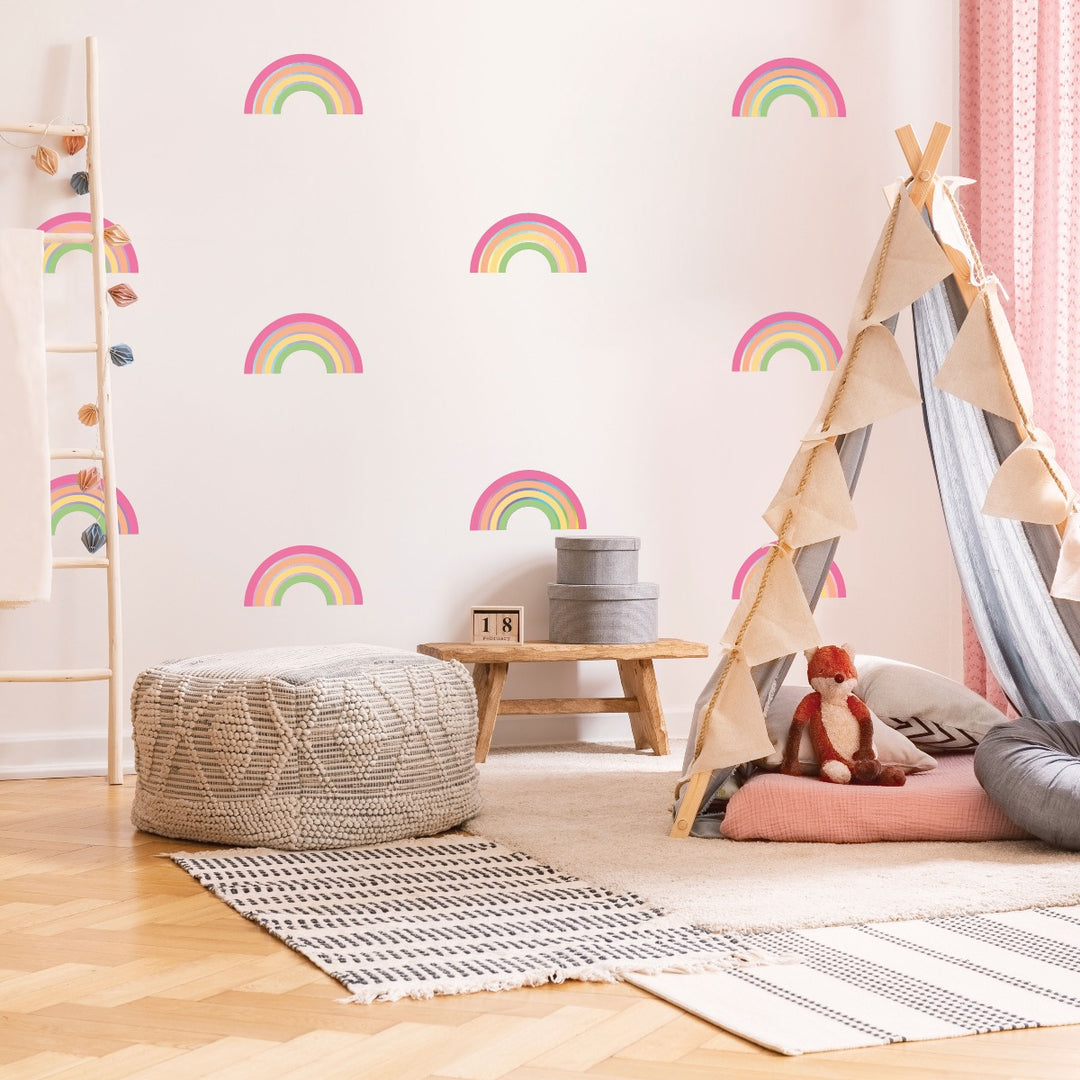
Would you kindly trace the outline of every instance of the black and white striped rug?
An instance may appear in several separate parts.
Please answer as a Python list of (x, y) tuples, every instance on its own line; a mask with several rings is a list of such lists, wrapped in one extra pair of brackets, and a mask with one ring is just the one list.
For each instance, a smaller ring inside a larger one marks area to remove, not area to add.
[(611, 981), (632, 972), (695, 971), (759, 965), (771, 958), (740, 947), (739, 940), (700, 929), (653, 909), (633, 895), (617, 895), (560, 872), (489, 840), (465, 836), (443, 836), (347, 850), (304, 852), (246, 849), (174, 854), (171, 858), (220, 899), (303, 955), (344, 985), (358, 1002), (518, 988), (568, 980)]
[(629, 981), (725, 1029), (784, 1054), (797, 1054), (1033, 1027), (1080, 1024), (1080, 907), (1048, 907), (1002, 913), (752, 934), (744, 939), (751, 948), (789, 956), (795, 963), (704, 974), (628, 976)]

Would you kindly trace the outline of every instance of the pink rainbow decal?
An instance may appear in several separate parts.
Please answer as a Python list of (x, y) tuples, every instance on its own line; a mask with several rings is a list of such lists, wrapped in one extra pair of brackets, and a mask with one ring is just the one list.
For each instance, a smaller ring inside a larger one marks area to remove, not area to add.
[(735, 350), (732, 366), (732, 371), (767, 371), (771, 359), (779, 352), (790, 349), (803, 353), (812, 371), (831, 371), (836, 369), (843, 350), (837, 336), (821, 321), (805, 313), (788, 311), (771, 314), (754, 323), (743, 335)]
[[(106, 528), (103, 490), (100, 485), (85, 492), (79, 487), (77, 474), (67, 474), (53, 479), (50, 486), (51, 530), (54, 535), (61, 520), (71, 513), (82, 512), (91, 516), (102, 528)], [(119, 531), (121, 535), (139, 533), (138, 519), (130, 502), (118, 488), (116, 492)]]
[[(85, 234), (91, 232), (91, 219), (88, 212), (73, 212), (52, 217), (38, 226), (39, 231), (50, 233), (68, 233)], [(108, 273), (136, 273), (139, 269), (136, 253), (132, 243), (115, 245), (105, 241), (106, 267)], [(54, 273), (61, 258), (70, 251), (77, 250), (91, 252), (90, 243), (51, 241), (44, 245), (43, 268), (44, 273)], [(115, 224), (106, 218), (102, 227), (109, 228)]]
[(491, 226), (481, 237), (474, 249), (470, 264), (470, 273), (503, 273), (514, 256), (522, 251), (532, 250), (540, 253), (548, 262), (551, 272), (572, 273), (586, 273), (586, 260), (580, 244), (572, 232), (556, 219), (537, 213), (520, 213), (503, 218)]
[[(768, 554), (775, 545), (767, 545), (756, 550), (744, 561), (736, 575), (733, 584), (731, 598), (735, 600), (741, 599), (746, 581), (754, 569)], [(820, 598), (846, 598), (847, 594), (845, 581), (837, 565), (834, 561), (830, 567), (820, 594)]]
[(354, 340), (340, 325), (327, 317), (309, 313), (296, 313), (281, 317), (264, 327), (255, 338), (248, 349), (244, 370), (246, 374), (280, 374), (285, 360), (295, 352), (310, 352), (319, 357), (328, 373), (360, 373), (363, 369), (361, 356)]
[(350, 75), (340, 66), (327, 58), (311, 54), (291, 54), (271, 62), (255, 77), (246, 95), (244, 114), (279, 115), (285, 102), (293, 93), (306, 92), (315, 94), (324, 104), (327, 114), (362, 114), (363, 108), (359, 93)]
[(546, 516), (552, 530), (573, 530), (586, 528), (585, 514), (581, 502), (571, 488), (557, 477), (537, 470), (522, 470), (501, 476), (487, 487), (476, 502), (471, 516), (470, 527), (471, 531), (505, 530), (511, 517), (521, 509), (536, 508)]
[(263, 560), (252, 575), (246, 589), (244, 603), (247, 607), (280, 606), (285, 593), (296, 584), (312, 584), (322, 592), (328, 606), (363, 604), (363, 597), (357, 577), (347, 562), (333, 552), (323, 548), (309, 545), (299, 545), (281, 549)]
[(789, 95), (798, 97), (806, 102), (812, 117), (846, 117), (846, 108), (843, 96), (837, 83), (824, 69), (807, 60), (791, 57), (785, 57), (769, 61), (754, 69), (742, 82), (735, 96), (732, 108), (732, 117), (766, 117), (770, 107), (778, 97)]
[(821, 592), (821, 598), (847, 598), (846, 584), (837, 564), (833, 562), (830, 566), (829, 571)]

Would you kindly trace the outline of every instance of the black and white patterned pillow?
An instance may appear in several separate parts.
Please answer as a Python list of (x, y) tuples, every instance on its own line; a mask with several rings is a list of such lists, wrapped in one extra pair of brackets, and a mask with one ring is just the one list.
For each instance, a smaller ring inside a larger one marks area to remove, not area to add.
[(1001, 712), (976, 693), (955, 680), (918, 666), (871, 655), (855, 655), (855, 664), (859, 677), (856, 692), (882, 721), (903, 734), (912, 742), (928, 753), (974, 751), (989, 730), (1007, 719)]

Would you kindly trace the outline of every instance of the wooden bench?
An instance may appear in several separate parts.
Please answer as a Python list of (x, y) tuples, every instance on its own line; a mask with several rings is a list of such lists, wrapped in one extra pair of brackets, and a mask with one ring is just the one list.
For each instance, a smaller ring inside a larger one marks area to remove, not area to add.
[[(418, 652), (441, 659), (474, 664), (473, 677), (477, 695), (479, 722), (476, 756), (478, 763), (486, 759), (498, 715), (544, 715), (574, 713), (628, 712), (636, 749), (651, 748), (658, 756), (669, 753), (668, 738), (652, 660), (657, 659), (707, 657), (708, 645), (679, 639), (662, 639), (646, 644), (569, 644), (534, 641), (522, 643), (429, 643), (416, 646)], [(573, 661), (615, 660), (625, 696), (606, 698), (564, 698), (502, 699), (509, 663)]]

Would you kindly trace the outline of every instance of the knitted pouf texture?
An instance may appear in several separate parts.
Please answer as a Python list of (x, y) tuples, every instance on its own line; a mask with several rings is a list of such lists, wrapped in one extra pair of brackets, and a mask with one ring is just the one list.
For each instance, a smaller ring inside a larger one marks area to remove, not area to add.
[(234, 845), (296, 850), (344, 847), (436, 834), (463, 823), (480, 808), (476, 764), (477, 711), (473, 682), (463, 665), (400, 650), (351, 644), (266, 649), (167, 662), (140, 673), (133, 688), (132, 707), (137, 780), (131, 820), (137, 828), (168, 837)]

